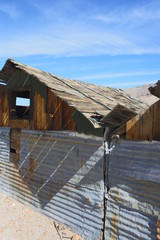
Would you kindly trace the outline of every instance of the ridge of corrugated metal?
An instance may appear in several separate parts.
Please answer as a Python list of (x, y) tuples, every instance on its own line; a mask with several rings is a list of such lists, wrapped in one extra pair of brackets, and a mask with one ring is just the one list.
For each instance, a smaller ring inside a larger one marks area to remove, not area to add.
[(7, 130), (0, 128), (1, 133), (6, 136), (0, 139), (0, 146), (4, 146), (2, 151), (6, 158), (0, 158), (1, 169), (1, 190), (13, 197), (24, 204), (28, 204), (41, 212), (57, 221), (66, 225), (86, 239), (101, 239), (103, 223), (102, 219), (104, 215), (103, 209), (104, 177), (104, 148), (102, 139), (73, 133), (57, 132), (49, 132), (22, 130), (21, 135), (20, 162), (9, 162), (9, 129)]
[(9, 163), (10, 147), (10, 128), (0, 127), (0, 188), (2, 191), (3, 187), (3, 175), (5, 170), (4, 166)]
[(105, 240), (114, 239), (120, 239), (124, 240), (133, 239), (145, 239), (147, 240), (156, 239), (157, 233), (157, 220), (160, 213), (160, 142), (152, 141), (154, 142), (142, 141), (128, 141), (120, 139), (116, 140), (112, 140), (111, 145), (109, 158), (108, 181), (108, 185), (109, 189), (108, 194), (106, 191), (106, 205), (105, 228)]

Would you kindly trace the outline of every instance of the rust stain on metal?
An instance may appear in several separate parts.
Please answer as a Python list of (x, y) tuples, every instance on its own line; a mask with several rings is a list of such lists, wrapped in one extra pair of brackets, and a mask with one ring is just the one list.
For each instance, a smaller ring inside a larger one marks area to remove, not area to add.
[(25, 173), (24, 176), (24, 181), (28, 180), (27, 179), (27, 173), (28, 169), (26, 168), (24, 168)]
[(29, 161), (29, 171), (33, 172), (34, 165), (34, 161), (35, 160), (31, 159)]
[(159, 215), (157, 222), (157, 240), (160, 240), (160, 217)]
[(116, 235), (117, 231), (117, 215), (114, 211), (112, 219), (111, 222), (112, 220), (112, 225), (115, 229), (115, 236), (112, 236), (112, 238), (113, 240), (116, 239), (114, 240), (118, 239), (116, 238), (117, 234)]
[(115, 202), (118, 202), (118, 192), (117, 190), (117, 194), (115, 194), (114, 198)]
[(114, 213), (112, 219), (112, 224), (115, 228), (117, 224), (116, 225), (117, 221), (117, 217), (116, 213)]

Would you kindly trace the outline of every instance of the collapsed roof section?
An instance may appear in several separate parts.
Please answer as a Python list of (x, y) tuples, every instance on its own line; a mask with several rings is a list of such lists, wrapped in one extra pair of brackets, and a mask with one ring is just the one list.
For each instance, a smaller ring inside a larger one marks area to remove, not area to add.
[(138, 114), (147, 107), (147, 105), (134, 99), (127, 95), (120, 89), (111, 88), (103, 86), (97, 86), (93, 84), (85, 83), (80, 81), (74, 80), (70, 80), (66, 79), (47, 73), (17, 62), (13, 60), (8, 59), (0, 72), (0, 78), (2, 81), (7, 83), (16, 72), (18, 69), (28, 74), (28, 76), (32, 76), (45, 85), (51, 89), (54, 94), (63, 100), (69, 104), (67, 105), (74, 107), (78, 111), (82, 113), (92, 124), (96, 129), (102, 126), (111, 127), (116, 127), (120, 126), (126, 122), (130, 119)]
[(158, 82), (150, 87), (149, 88), (150, 93), (155, 96), (159, 98), (160, 98), (160, 80), (158, 80)]

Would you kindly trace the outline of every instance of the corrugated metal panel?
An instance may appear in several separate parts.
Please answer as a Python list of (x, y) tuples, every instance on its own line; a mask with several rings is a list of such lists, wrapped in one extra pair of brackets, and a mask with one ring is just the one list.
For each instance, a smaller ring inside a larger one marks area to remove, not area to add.
[(0, 161), (2, 161), (9, 162), (9, 158), (10, 146), (10, 128), (0, 127)]
[(111, 144), (111, 152), (109, 158), (108, 185), (110, 189), (106, 197), (107, 198), (106, 205), (105, 230), (105, 239), (121, 239), (125, 240), (132, 239), (145, 239), (147, 240), (156, 239), (157, 231), (157, 221), (160, 210), (160, 142), (148, 142), (128, 141), (120, 139), (121, 140), (113, 140)]
[(4, 188), (3, 183), (3, 175), (5, 172), (5, 166), (9, 164), (10, 145), (10, 130), (9, 128), (1, 127), (0, 128), (0, 188), (2, 192)]
[(103, 212), (104, 173), (104, 146), (101, 138), (95, 138), (73, 133), (55, 132), (43, 132), (23, 130), (21, 133), (21, 140), (20, 161), (18, 162), (7, 164), (3, 163), (5, 169), (5, 173), (3, 176), (3, 180), (5, 183), (5, 191), (18, 200), (25, 204), (27, 203), (39, 210), (43, 213), (57, 221), (65, 224), (78, 233), (83, 237), (87, 239), (101, 239), (101, 235)]

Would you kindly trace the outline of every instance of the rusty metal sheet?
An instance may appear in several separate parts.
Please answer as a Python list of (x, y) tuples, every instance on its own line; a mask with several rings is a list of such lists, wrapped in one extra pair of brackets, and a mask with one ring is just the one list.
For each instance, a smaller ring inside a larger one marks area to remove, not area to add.
[(109, 191), (106, 191), (106, 210), (107, 208), (105, 219), (105, 239), (121, 239), (125, 240), (132, 239), (148, 239), (146, 240), (156, 239), (157, 233), (157, 222), (160, 210), (160, 143), (155, 141), (151, 142), (145, 141), (142, 142), (138, 141), (128, 141), (120, 139), (118, 140), (113, 140), (110, 147), (109, 163), (109, 167), (107, 171), (108, 175), (108, 184), (107, 184)]
[(6, 192), (8, 194), (24, 204), (28, 204), (53, 219), (66, 225), (86, 239), (101, 239), (103, 223), (102, 221), (103, 215), (103, 211), (104, 175), (104, 148), (102, 138), (98, 138), (69, 132), (49, 132), (22, 130), (21, 135), (20, 160), (14, 162), (6, 163), (2, 161), (2, 164), (5, 169), (5, 173), (3, 175), (3, 188)]

